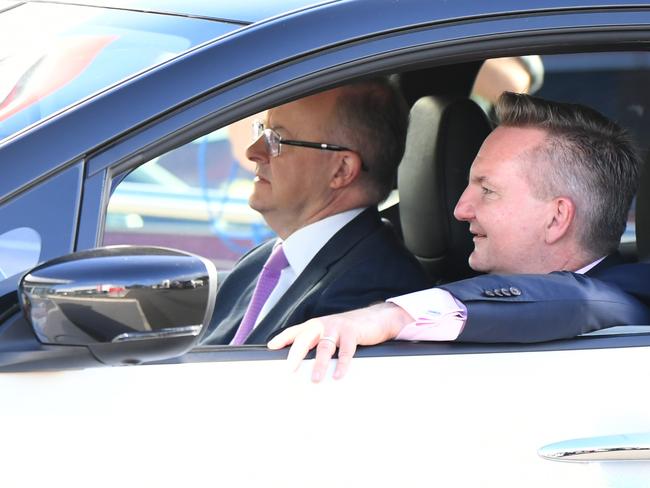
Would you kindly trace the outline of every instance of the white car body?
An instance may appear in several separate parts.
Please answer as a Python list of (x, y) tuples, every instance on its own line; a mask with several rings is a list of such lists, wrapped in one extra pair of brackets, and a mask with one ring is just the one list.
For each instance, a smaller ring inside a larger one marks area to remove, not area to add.
[(13, 487), (42, 486), (100, 486), (232, 486), (305, 487), (347, 486), (550, 487), (645, 487), (650, 479), (650, 462), (561, 463), (542, 459), (537, 452), (543, 446), (563, 440), (634, 433), (648, 428), (650, 394), (633, 373), (645, 369), (649, 347), (560, 351), (516, 352), (355, 359), (345, 379), (314, 384), (308, 379), (312, 361), (305, 361), (297, 373), (290, 372), (285, 361), (242, 361), (93, 369), (61, 372), (4, 374), (0, 376), (0, 390), (13, 392), (0, 403), (3, 438), (13, 440), (0, 446), (0, 485)]
[[(17, 100), (39, 115), (18, 120), (0, 112), (0, 228), (0, 432), (0, 488), (55, 487), (351, 487), (638, 488), (650, 486), (650, 394), (645, 381), (650, 355), (650, 332), (629, 327), (587, 337), (530, 345), (497, 344), (395, 343), (361, 349), (345, 379), (310, 382), (311, 358), (295, 373), (288, 370), (285, 351), (267, 351), (264, 346), (198, 346), (179, 357), (136, 366), (108, 366), (90, 348), (44, 341), (23, 318), (16, 296), (17, 276), (38, 263), (101, 246), (108, 232), (110, 198), (125, 227), (138, 227), (166, 202), (180, 217), (208, 222), (222, 209), (233, 216), (219, 224), (259, 224), (240, 204), (213, 206), (206, 200), (196, 212), (169, 198), (173, 180), (153, 198), (138, 188), (133, 201), (116, 189), (128, 171), (278, 104), (371, 74), (425, 73), (434, 68), (457, 76), (453, 68), (493, 58), (540, 53), (556, 63), (555, 97), (562, 98), (566, 87), (572, 100), (593, 92), (635, 121), (641, 143), (646, 141), (650, 68), (650, 11), (644, 2), (551, 0), (477, 2), (465, 1), (372, 0), (334, 1), (306, 7), (298, 0), (275, 2), (151, 2), (147, 0), (90, 0), (83, 2), (0, 1), (0, 26), (45, 10), (41, 23), (63, 37), (86, 36), (86, 17), (94, 17), (108, 47), (96, 46), (87, 79), (71, 69), (62, 87), (81, 86), (49, 104), (47, 97), (61, 87), (47, 85), (17, 92)], [(560, 462), (543, 458), (559, 451), (581, 451), (589, 442), (598, 448), (589, 462)], [(23, 65), (14, 38), (0, 28), (3, 67)], [(0, 79), (0, 99), (9, 96), (25, 73)], [(595, 89), (611, 74), (632, 75), (613, 90)], [(51, 18), (67, 18), (78, 11), (71, 34)], [(188, 249), (196, 240), (175, 229), (173, 237)], [(49, 63), (36, 81), (48, 81), (55, 63)], [(214, 262), (232, 263), (236, 256), (214, 256)], [(126, 59), (140, 45), (143, 56)], [(569, 87), (567, 71), (578, 81)], [(189, 196), (202, 196), (189, 185)], [(40, 309), (43, 324), (50, 318)], [(551, 86), (548, 69), (544, 87)]]

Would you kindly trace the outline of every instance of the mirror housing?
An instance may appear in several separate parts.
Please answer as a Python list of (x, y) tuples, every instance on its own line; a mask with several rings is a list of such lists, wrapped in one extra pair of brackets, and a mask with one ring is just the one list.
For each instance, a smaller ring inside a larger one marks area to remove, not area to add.
[(75, 253), (48, 261), (27, 272), (19, 282), (18, 293), (22, 310), (40, 342), (55, 345), (86, 346), (101, 361), (107, 364), (136, 364), (179, 356), (196, 345), (212, 317), (217, 286), (217, 272), (213, 263), (207, 259), (178, 250), (154, 247), (128, 246), (109, 246)]

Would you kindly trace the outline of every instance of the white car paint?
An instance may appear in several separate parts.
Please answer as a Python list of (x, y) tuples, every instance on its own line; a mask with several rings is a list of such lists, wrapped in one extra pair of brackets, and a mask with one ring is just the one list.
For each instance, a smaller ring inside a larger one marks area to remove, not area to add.
[(275, 487), (338, 486), (407, 487), (643, 487), (650, 481), (650, 462), (616, 463), (563, 463), (544, 460), (536, 454), (541, 446), (561, 440), (650, 430), (650, 392), (639, 380), (648, 363), (650, 347), (616, 349), (366, 358), (356, 358), (346, 378), (313, 385), (309, 380), (310, 361), (305, 362), (298, 373), (289, 372), (285, 360), (243, 361), (103, 368), (45, 373), (0, 373), (0, 391), (13, 392), (0, 401), (0, 430), (7, 442), (0, 443), (0, 487), (54, 486), (81, 487), (147, 486), (156, 487), (256, 486)]

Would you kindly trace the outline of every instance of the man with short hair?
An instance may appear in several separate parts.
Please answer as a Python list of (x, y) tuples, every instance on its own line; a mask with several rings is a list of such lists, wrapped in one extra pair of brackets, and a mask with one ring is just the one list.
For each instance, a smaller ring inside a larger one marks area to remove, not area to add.
[(643, 263), (621, 274), (622, 259), (617, 253), (617, 246), (626, 225), (627, 214), (637, 186), (640, 162), (625, 131), (595, 111), (586, 107), (547, 101), (529, 96), (506, 93), (500, 98), (497, 108), (500, 124), (486, 139), (472, 165), (468, 184), (453, 213), (458, 220), (468, 221), (475, 247), (468, 260), (474, 270), (490, 274), (391, 299), (386, 303), (363, 309), (313, 320), (282, 332), (268, 344), (275, 349), (294, 343), (288, 357), (297, 365), (310, 348), (318, 347), (312, 379), (319, 382), (337, 347), (339, 360), (334, 377), (343, 376), (358, 344), (369, 345), (392, 339), (415, 340), (452, 340), (482, 342), (530, 342), (570, 337), (608, 326), (648, 322), (649, 310), (636, 299), (648, 301), (648, 285), (638, 286)]
[(210, 331), (205, 342), (215, 344), (265, 343), (275, 330), (318, 316), (358, 308), (394, 295), (421, 289), (427, 285), (426, 277), (418, 262), (404, 247), (394, 233), (379, 217), (376, 205), (388, 196), (394, 184), (396, 171), (404, 150), (407, 122), (407, 109), (402, 98), (386, 80), (377, 78), (329, 90), (268, 110), (265, 120), (255, 124), (256, 138), (247, 151), (248, 158), (256, 164), (256, 176), (249, 206), (260, 212), (279, 237), (252, 250), (240, 260), (219, 288)]

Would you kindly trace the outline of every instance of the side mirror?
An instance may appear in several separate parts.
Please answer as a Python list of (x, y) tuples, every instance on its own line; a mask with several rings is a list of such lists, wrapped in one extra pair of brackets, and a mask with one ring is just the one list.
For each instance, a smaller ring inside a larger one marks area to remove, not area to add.
[(18, 292), (23, 312), (39, 340), (46, 344), (87, 346), (100, 361), (109, 364), (135, 364), (178, 356), (188, 351), (199, 341), (202, 331), (206, 330), (213, 312), (217, 285), (217, 271), (212, 262), (204, 258), (176, 250), (154, 247), (110, 246), (75, 253), (55, 259), (40, 265), (25, 274), (19, 283)]

